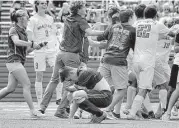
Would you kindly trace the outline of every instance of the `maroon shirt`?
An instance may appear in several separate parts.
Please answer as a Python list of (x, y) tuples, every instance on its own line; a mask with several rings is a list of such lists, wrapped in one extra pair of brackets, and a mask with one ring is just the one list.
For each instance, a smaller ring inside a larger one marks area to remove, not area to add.
[(130, 25), (126, 24), (116, 24), (108, 27), (103, 34), (97, 37), (98, 42), (99, 41), (104, 40), (108, 40), (108, 46), (105, 53), (104, 54), (102, 59), (102, 63), (105, 63), (118, 66), (127, 66), (127, 61), (126, 59), (130, 48), (134, 49), (135, 39), (135, 28)]
[(87, 22), (85, 18), (83, 18), (79, 15), (72, 15), (68, 16), (64, 23), (64, 29), (62, 38), (62, 42), (60, 44), (60, 49), (63, 51), (75, 53), (79, 53), (82, 52), (82, 48), (84, 44), (83, 39), (85, 35), (85, 30), (89, 28), (90, 28), (90, 27)]

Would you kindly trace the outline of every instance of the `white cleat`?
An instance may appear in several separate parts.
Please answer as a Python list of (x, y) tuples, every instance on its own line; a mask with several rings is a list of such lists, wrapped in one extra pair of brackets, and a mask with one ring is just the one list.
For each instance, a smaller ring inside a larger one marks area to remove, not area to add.
[(169, 121), (171, 116), (170, 114), (166, 113), (162, 116), (162, 120), (165, 121)]
[(34, 110), (30, 110), (30, 117), (33, 118), (40, 118), (45, 116), (45, 114), (43, 114), (39, 111)]
[(173, 117), (174, 116), (178, 116), (178, 110), (175, 105), (172, 112)]
[(124, 114), (127, 115), (130, 113), (129, 109), (126, 109), (126, 107), (123, 111)]

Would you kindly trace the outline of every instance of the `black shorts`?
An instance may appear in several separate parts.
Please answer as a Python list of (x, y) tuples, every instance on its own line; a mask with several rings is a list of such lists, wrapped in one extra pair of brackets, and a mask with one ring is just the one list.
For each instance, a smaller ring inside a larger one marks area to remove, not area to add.
[(172, 66), (170, 78), (169, 85), (170, 86), (173, 88), (176, 88), (177, 81), (178, 73), (178, 69), (179, 69), (178, 65), (174, 64)]
[(112, 101), (112, 95), (111, 91), (105, 90), (99, 91), (95, 90), (91, 90), (87, 92), (88, 98), (88, 100), (92, 103), (97, 107), (102, 108), (104, 108), (110, 105)]

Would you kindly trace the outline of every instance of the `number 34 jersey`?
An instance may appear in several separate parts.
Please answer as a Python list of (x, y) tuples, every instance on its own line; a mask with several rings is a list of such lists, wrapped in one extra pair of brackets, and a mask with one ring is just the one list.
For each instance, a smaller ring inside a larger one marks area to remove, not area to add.
[(54, 26), (53, 18), (50, 16), (46, 14), (44, 17), (43, 15), (43, 17), (37, 14), (35, 14), (35, 15), (31, 17), (29, 23), (28, 21), (27, 31), (31, 31), (33, 34), (33, 41), (37, 43), (38, 44), (42, 42), (48, 42), (47, 46), (40, 49), (41, 50), (51, 50), (55, 49), (56, 46), (58, 41), (54, 31), (55, 31)]
[(157, 44), (158, 43), (160, 39), (164, 38), (167, 33), (169, 32), (169, 29), (163, 24), (156, 21), (152, 19), (143, 19), (145, 20), (140, 20), (135, 23), (136, 31), (136, 41), (134, 51), (133, 63), (138, 62), (154, 67), (155, 65), (156, 54)]

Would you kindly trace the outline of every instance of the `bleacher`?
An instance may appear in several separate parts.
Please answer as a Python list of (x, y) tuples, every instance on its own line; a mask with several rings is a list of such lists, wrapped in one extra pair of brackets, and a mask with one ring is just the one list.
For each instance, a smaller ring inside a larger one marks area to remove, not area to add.
[[(8, 71), (5, 65), (7, 53), (7, 38), (8, 32), (10, 25), (10, 15), (9, 11), (12, 4), (12, 2), (6, 2), (8, 3), (3, 3), (2, 8), (1, 21), (3, 21), (4, 22), (0, 22), (0, 32), (1, 30), (0, 37), (0, 89), (6, 86), (8, 82)], [(32, 56), (28, 56), (27, 59), (27, 61), (25, 65), (26, 68), (30, 79), (32, 84), (32, 96), (34, 101), (36, 101), (35, 91), (34, 88), (35, 78), (35, 74), (33, 66), (33, 58)], [(22, 89), (21, 85), (18, 85), (18, 87), (14, 93), (9, 95), (5, 98), (0, 101), (9, 101), (7, 102), (15, 101), (19, 102), (24, 101), (23, 95), (22, 93)], [(43, 84), (44, 90), (49, 81), (51, 76), (52, 70), (48, 67), (46, 72), (44, 74)], [(92, 68), (97, 69), (99, 65), (99, 60), (90, 60), (88, 64), (88, 66)], [(154, 102), (158, 101), (158, 91), (153, 91), (154, 95), (152, 97), (152, 102)], [(29, 9), (31, 13), (32, 12), (32, 8), (30, 4), (28, 4), (27, 7), (28, 11)], [(53, 95), (52, 101), (55, 101), (55, 95)], [(98, 2), (101, 0), (97, 0)]]

